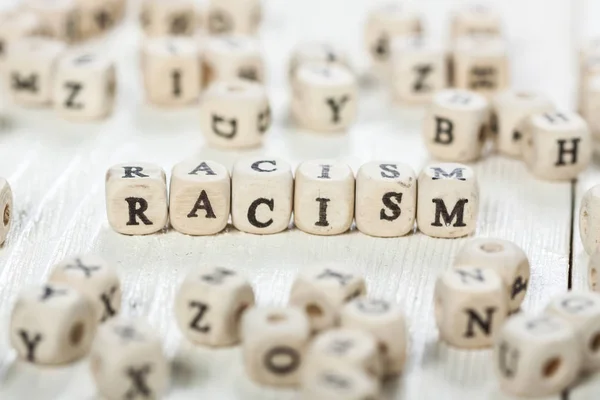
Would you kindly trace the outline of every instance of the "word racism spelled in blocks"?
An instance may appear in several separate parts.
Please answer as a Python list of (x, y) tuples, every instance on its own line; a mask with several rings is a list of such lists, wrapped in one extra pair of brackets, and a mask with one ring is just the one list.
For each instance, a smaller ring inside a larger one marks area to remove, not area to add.
[(225, 228), (231, 213), (233, 225), (241, 231), (258, 234), (272, 234), (287, 230), (293, 213), (294, 224), (301, 230), (316, 235), (339, 235), (350, 229), (354, 218), (359, 230), (369, 235), (379, 237), (394, 237), (406, 235), (413, 230), (415, 221), (423, 233), (432, 237), (451, 238), (466, 236), (475, 231), (479, 200), (479, 189), (475, 173), (469, 166), (453, 163), (441, 163), (428, 165), (418, 177), (410, 167), (401, 163), (384, 161), (372, 161), (360, 167), (356, 179), (350, 166), (337, 161), (319, 160), (306, 161), (299, 165), (294, 178), (291, 167), (287, 162), (276, 158), (248, 158), (236, 161), (231, 177), (225, 167), (213, 161), (206, 160), (186, 161), (178, 164), (173, 168), (169, 195), (167, 191), (166, 173), (158, 166), (146, 163), (132, 163), (116, 165), (108, 170), (106, 178), (106, 196), (107, 214), (110, 225), (117, 232), (130, 235), (143, 235), (163, 230), (169, 218), (174, 229), (189, 235), (206, 235), (217, 234)]

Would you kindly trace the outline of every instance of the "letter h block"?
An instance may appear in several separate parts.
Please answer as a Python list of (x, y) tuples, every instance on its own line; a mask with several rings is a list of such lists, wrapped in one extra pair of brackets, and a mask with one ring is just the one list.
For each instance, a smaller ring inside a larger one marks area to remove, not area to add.
[(119, 233), (130, 235), (142, 235), (156, 232), (164, 228), (168, 217), (166, 179), (164, 171), (158, 166), (147, 163), (117, 164), (108, 170), (106, 176), (106, 203), (108, 220), (112, 228)]
[(479, 204), (479, 189), (477, 180), (473, 170), (466, 165), (450, 163), (442, 163), (438, 164), (432, 164), (423, 169), (418, 179), (418, 191), (417, 224), (420, 231), (429, 236), (443, 238), (455, 238), (468, 235), (475, 231)]

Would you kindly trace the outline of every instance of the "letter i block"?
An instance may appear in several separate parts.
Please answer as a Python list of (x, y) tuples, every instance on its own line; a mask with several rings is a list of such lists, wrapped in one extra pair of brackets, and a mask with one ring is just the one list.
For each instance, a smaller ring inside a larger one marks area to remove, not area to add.
[(112, 228), (119, 233), (131, 235), (142, 235), (156, 232), (164, 228), (168, 217), (166, 179), (164, 171), (158, 166), (147, 163), (117, 164), (108, 170), (106, 176), (106, 202), (108, 219)]
[(420, 231), (428, 236), (444, 238), (454, 238), (468, 235), (475, 231), (479, 205), (479, 189), (477, 180), (473, 170), (466, 165), (449, 163), (442, 163), (438, 164), (432, 164), (423, 169), (418, 179), (418, 191), (417, 224)]

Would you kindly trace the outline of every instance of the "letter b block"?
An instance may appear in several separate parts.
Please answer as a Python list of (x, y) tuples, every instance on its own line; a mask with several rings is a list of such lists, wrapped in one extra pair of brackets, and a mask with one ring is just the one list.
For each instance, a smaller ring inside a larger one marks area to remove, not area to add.
[(160, 167), (147, 163), (117, 164), (108, 170), (106, 176), (106, 202), (108, 219), (112, 228), (119, 233), (131, 235), (141, 235), (153, 233), (163, 229), (167, 221), (168, 215), (166, 182), (165, 173)]
[(439, 164), (432, 164), (424, 168), (418, 179), (418, 193), (417, 224), (420, 231), (428, 236), (444, 238), (454, 238), (468, 235), (475, 231), (479, 204), (479, 187), (473, 170), (466, 165), (450, 163), (441, 163)]

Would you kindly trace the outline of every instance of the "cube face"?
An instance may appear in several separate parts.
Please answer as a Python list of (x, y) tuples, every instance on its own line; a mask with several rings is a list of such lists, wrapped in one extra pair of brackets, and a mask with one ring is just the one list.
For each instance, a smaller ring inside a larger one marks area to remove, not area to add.
[(437, 281), (435, 291), (435, 315), (441, 338), (450, 345), (461, 348), (478, 348), (491, 347), (493, 343), (493, 338), (500, 329), (508, 313), (507, 297), (504, 285), (499, 275), (494, 270), (475, 267), (458, 267), (444, 273)]
[(91, 254), (87, 254), (67, 259), (54, 266), (49, 278), (49, 282), (66, 285), (77, 290), (88, 298), (94, 309), (96, 316), (96, 320), (101, 323), (117, 315), (120, 311), (122, 294), (120, 281), (115, 269), (108, 263), (99, 256)]
[(230, 211), (231, 187), (231, 181), (227, 169), (221, 164), (208, 160), (188, 160), (175, 165), (171, 173), (169, 212), (171, 225), (178, 231), (190, 235), (211, 235), (222, 231), (227, 225)]
[(202, 72), (199, 52), (195, 42), (191, 38), (175, 37), (161, 37), (148, 40), (144, 45), (143, 54), (143, 61), (144, 83), (147, 98), (151, 103), (168, 106), (188, 104), (197, 100), (200, 93)]
[(331, 44), (326, 42), (312, 41), (298, 43), (294, 48), (289, 63), (289, 77), (292, 84), (295, 84), (295, 75), (297, 70), (301, 65), (315, 63), (329, 63), (342, 65), (348, 69), (351, 70), (347, 54), (340, 49), (335, 47)]
[(80, 2), (80, 34), (82, 39), (94, 37), (106, 32), (115, 26), (119, 20), (123, 17), (125, 6), (123, 0), (108, 0), (104, 1), (90, 1)]
[(227, 346), (236, 344), (240, 339), (240, 323), (244, 311), (254, 305), (254, 293), (248, 281), (234, 270), (221, 267), (204, 267), (199, 271), (195, 271), (188, 275), (179, 289), (175, 304), (175, 314), (181, 331), (187, 339), (194, 343), (212, 346)]
[(9, 10), (0, 14), (0, 66), (4, 66), (7, 61), (9, 42), (13, 42), (21, 38), (42, 34), (44, 30), (40, 17), (33, 12)]
[(12, 220), (14, 212), (13, 207), (13, 197), (12, 190), (9, 183), (5, 179), (0, 177), (0, 210), (2, 218), (0, 221), (0, 246), (4, 243), (10, 230), (12, 224)]
[(194, 2), (190, 0), (162, 1), (161, 0), (147, 0), (142, 3), (142, 8), (140, 17), (143, 29), (148, 36), (163, 36), (167, 35), (182, 36), (190, 36), (194, 34), (196, 27), (196, 11)]
[(227, 35), (212, 37), (207, 39), (203, 60), (204, 84), (206, 86), (218, 81), (227, 81), (239, 79), (243, 79), (258, 82), (264, 82), (265, 78), (265, 67), (261, 48), (258, 39), (248, 36), (236, 34), (238, 35)]
[(56, 365), (71, 362), (85, 355), (88, 351), (96, 330), (96, 322), (94, 310), (88, 299), (74, 289), (67, 286), (56, 284), (48, 284), (24, 289), (18, 298), (11, 315), (10, 332), (10, 342), (20, 358), (28, 362), (45, 365)]
[(589, 165), (592, 154), (592, 140), (587, 124), (579, 115), (569, 112), (555, 111), (531, 115), (522, 122), (521, 130), (525, 136), (523, 143), (523, 156), (529, 170), (538, 178), (548, 180), (572, 180)]
[(401, 163), (389, 161), (374, 161), (362, 165), (358, 172), (356, 180), (356, 199), (355, 216), (357, 228), (362, 232), (372, 236), (381, 237), (390, 237), (401, 236), (413, 231), (416, 218), (417, 196), (417, 179), (413, 170), (407, 165)]
[(225, 148), (246, 148), (259, 146), (264, 141), (264, 135), (271, 125), (271, 110), (265, 89), (259, 84), (244, 80), (223, 82), (215, 82), (203, 94), (200, 107), (200, 119), (201, 129), (208, 143), (215, 146)]
[(503, 30), (501, 18), (497, 11), (485, 4), (480, 3), (478, 4), (471, 4), (461, 8), (456, 11), (452, 20), (451, 31), (452, 38), (455, 39), (461, 36), (470, 35), (485, 35), (500, 36)]
[(240, 1), (242, 0), (210, 0), (208, 5), (207, 18), (207, 29), (210, 34), (217, 35), (231, 33), (236, 33), (253, 35), (257, 32), (262, 16), (260, 0)]
[(600, 185), (596, 185), (589, 189), (584, 195), (581, 202), (579, 214), (579, 222), (580, 238), (586, 252), (591, 256), (598, 252), (600, 244)]
[(51, 37), (68, 42), (73, 42), (79, 39), (79, 26), (80, 22), (76, 2), (75, 0), (55, 0), (51, 1), (37, 0), (26, 0), (25, 5), (26, 9), (37, 15), (40, 19), (43, 26), (46, 31)]
[(380, 385), (378, 381), (359, 370), (345, 366), (333, 368), (322, 368), (304, 378), (302, 384), (301, 398), (306, 400), (313, 399), (330, 399), (347, 400), (370, 399), (378, 399), (380, 395)]
[(119, 233), (131, 235), (142, 235), (156, 232), (164, 228), (168, 217), (166, 179), (164, 171), (158, 166), (147, 163), (129, 163), (112, 166), (107, 172), (106, 179), (106, 202), (108, 219), (112, 228)]
[(351, 226), (354, 213), (354, 193), (355, 181), (353, 173), (349, 166), (343, 163), (327, 160), (305, 161), (297, 167), (294, 197), (294, 224), (301, 230), (308, 233), (320, 235), (335, 235), (347, 231)]
[(563, 321), (557, 317), (549, 315), (534, 316), (523, 314), (519, 314), (508, 319), (495, 339), (494, 354), (494, 368), (502, 389), (508, 393), (521, 396), (541, 396), (559, 393), (573, 383), (577, 377), (581, 366), (581, 355), (579, 351), (572, 351), (578, 347), (577, 335), (567, 322)]
[(428, 236), (446, 238), (454, 238), (468, 235), (475, 230), (479, 204), (479, 189), (474, 171), (466, 165), (450, 163), (442, 163), (438, 164), (432, 164), (424, 168), (418, 178), (418, 193), (417, 224), (420, 231)]
[(496, 272), (503, 280), (508, 299), (509, 311), (513, 312), (518, 310), (525, 297), (530, 277), (530, 265), (527, 256), (522, 249), (512, 242), (504, 240), (492, 238), (475, 238), (466, 243), (457, 254), (454, 263), (454, 267), (462, 267), (466, 266), (490, 269)]
[(259, 234), (271, 234), (281, 232), (289, 227), (293, 204), (293, 194), (294, 182), (291, 167), (288, 163), (281, 159), (273, 158), (258, 158), (254, 157), (242, 159), (236, 162), (233, 168), (232, 179), (232, 221), (234, 226), (241, 231)]
[(464, 162), (477, 160), (481, 155), (486, 136), (487, 123), (489, 119), (489, 108), (487, 100), (483, 97), (475, 93), (463, 90), (449, 89), (437, 93), (433, 98), (423, 125), (423, 137), (428, 151), (436, 158), (443, 161)]
[(272, 386), (296, 386), (300, 381), (306, 347), (309, 340), (309, 323), (307, 317), (300, 309), (294, 308), (264, 307), (260, 308), (253, 308), (246, 312), (243, 318), (242, 327), (244, 364), (247, 373), (251, 379), (260, 384)]

